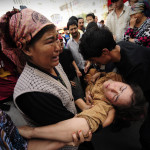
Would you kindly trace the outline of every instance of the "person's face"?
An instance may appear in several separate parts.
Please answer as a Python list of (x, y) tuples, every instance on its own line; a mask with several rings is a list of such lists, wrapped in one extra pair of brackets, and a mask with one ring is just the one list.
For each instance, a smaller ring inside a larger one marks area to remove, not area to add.
[(143, 13), (137, 13), (132, 15), (129, 17), (133, 18), (131, 17), (136, 18), (136, 23), (140, 23), (142, 19), (143, 15)]
[(99, 65), (104, 64), (104, 65), (107, 64), (112, 61), (111, 54), (110, 56), (110, 51), (106, 49), (107, 50), (103, 50), (102, 55), (98, 57), (91, 57), (89, 60), (94, 64), (95, 64)]
[(114, 8), (116, 9), (120, 9), (123, 5), (123, 0), (119, 0), (117, 1), (112, 3)]
[(26, 51), (26, 54), (31, 58), (31, 62), (40, 67), (44, 69), (45, 70), (49, 71), (54, 67), (58, 65), (59, 61), (60, 45), (60, 43), (58, 39), (58, 32), (57, 34), (56, 29), (52, 29), (52, 30), (47, 31), (35, 44), (30, 47), (29, 46), (29, 51)]
[(64, 46), (63, 39), (58, 40), (60, 41), (61, 49), (60, 54), (63, 50)]
[(75, 25), (70, 25), (69, 27), (69, 31), (73, 38), (76, 38), (78, 35), (78, 27)]
[(79, 19), (78, 21), (78, 25), (79, 29), (81, 28), (82, 29), (84, 25), (84, 20), (83, 19)]
[(107, 80), (109, 81), (105, 81), (103, 84), (103, 88), (105, 97), (115, 106), (116, 106), (120, 107), (118, 106), (130, 107), (134, 102), (132, 101), (132, 97), (133, 91), (129, 85), (124, 83), (111, 80)]
[(89, 25), (90, 22), (94, 22), (95, 21), (92, 16), (88, 16), (87, 18), (86, 16), (86, 20)]
[(96, 15), (95, 17), (95, 21), (97, 24), (98, 20), (98, 17)]
[(129, 3), (130, 6), (132, 6), (137, 2), (139, 1), (137, 0), (130, 0)]

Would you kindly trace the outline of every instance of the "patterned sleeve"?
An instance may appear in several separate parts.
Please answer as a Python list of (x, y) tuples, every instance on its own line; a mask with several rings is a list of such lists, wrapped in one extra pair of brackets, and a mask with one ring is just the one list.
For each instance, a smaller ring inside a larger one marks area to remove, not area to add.
[(130, 28), (128, 28), (124, 35), (124, 39), (125, 41), (129, 41), (129, 38), (135, 38), (136, 34), (135, 36), (134, 29)]
[(150, 25), (148, 24), (144, 30), (143, 34), (141, 34), (143, 35), (135, 39), (135, 43), (136, 43), (140, 45), (147, 46), (145, 47), (150, 47)]

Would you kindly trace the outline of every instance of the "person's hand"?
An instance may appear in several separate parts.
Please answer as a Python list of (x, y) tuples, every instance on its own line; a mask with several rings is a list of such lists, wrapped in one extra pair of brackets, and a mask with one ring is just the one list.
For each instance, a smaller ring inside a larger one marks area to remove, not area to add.
[(93, 101), (91, 95), (90, 91), (88, 91), (85, 93), (85, 97), (86, 103), (87, 105), (91, 105)]
[(20, 135), (27, 139), (31, 139), (32, 137), (32, 133), (34, 129), (34, 127), (26, 126), (20, 126), (22, 127), (18, 127), (18, 128)]
[(88, 71), (91, 64), (91, 62), (90, 61), (86, 61), (84, 71), (86, 74), (87, 72)]
[(74, 88), (76, 85), (76, 83), (72, 81), (70, 81), (71, 84)]
[(108, 112), (108, 115), (106, 119), (103, 123), (103, 125), (102, 123), (103, 128), (109, 126), (113, 121), (115, 117), (115, 109), (114, 108), (112, 109)]
[(83, 110), (81, 111), (89, 109), (93, 107), (93, 105), (89, 104), (91, 105), (85, 104)]
[(91, 141), (92, 137), (92, 134), (90, 130), (89, 133), (87, 137), (84, 137), (84, 136), (81, 130), (80, 129), (77, 133), (73, 133), (72, 135), (73, 141), (68, 143), (67, 145), (78, 146), (85, 141)]
[(136, 23), (137, 17), (136, 19), (133, 15), (130, 19), (130, 28), (134, 28), (134, 27)]
[(76, 73), (78, 77), (81, 77), (82, 75), (83, 74), (79, 71), (81, 70), (76, 70)]

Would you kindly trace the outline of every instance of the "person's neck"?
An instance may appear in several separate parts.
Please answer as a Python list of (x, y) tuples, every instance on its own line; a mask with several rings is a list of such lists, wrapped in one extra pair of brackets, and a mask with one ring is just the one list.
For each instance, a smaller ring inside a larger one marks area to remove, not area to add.
[(120, 51), (120, 46), (118, 45), (116, 45), (114, 49), (111, 51), (110, 52), (112, 60), (112, 62), (119, 62), (121, 58)]
[(78, 31), (78, 35), (75, 37), (72, 38), (77, 42), (79, 41), (80, 37), (80, 33)]
[(145, 16), (143, 16), (140, 22), (135, 25), (135, 26), (139, 28), (147, 19), (147, 17)]
[(115, 9), (115, 12), (118, 18), (119, 18), (119, 17), (123, 10), (124, 6), (123, 4), (122, 7)]

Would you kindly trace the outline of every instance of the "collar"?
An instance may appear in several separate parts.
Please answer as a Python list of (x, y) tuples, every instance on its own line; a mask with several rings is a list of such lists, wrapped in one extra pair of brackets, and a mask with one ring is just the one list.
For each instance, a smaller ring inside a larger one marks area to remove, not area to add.
[[(121, 13), (121, 14), (125, 12), (127, 8), (124, 4), (122, 12)], [(115, 8), (112, 12), (112, 15), (116, 14), (115, 13)]]
[[(79, 35), (80, 33), (80, 38), (78, 39), (81, 39), (82, 35), (83, 34), (78, 31)], [(76, 41), (72, 38), (74, 37), (69, 38), (73, 41)]]

